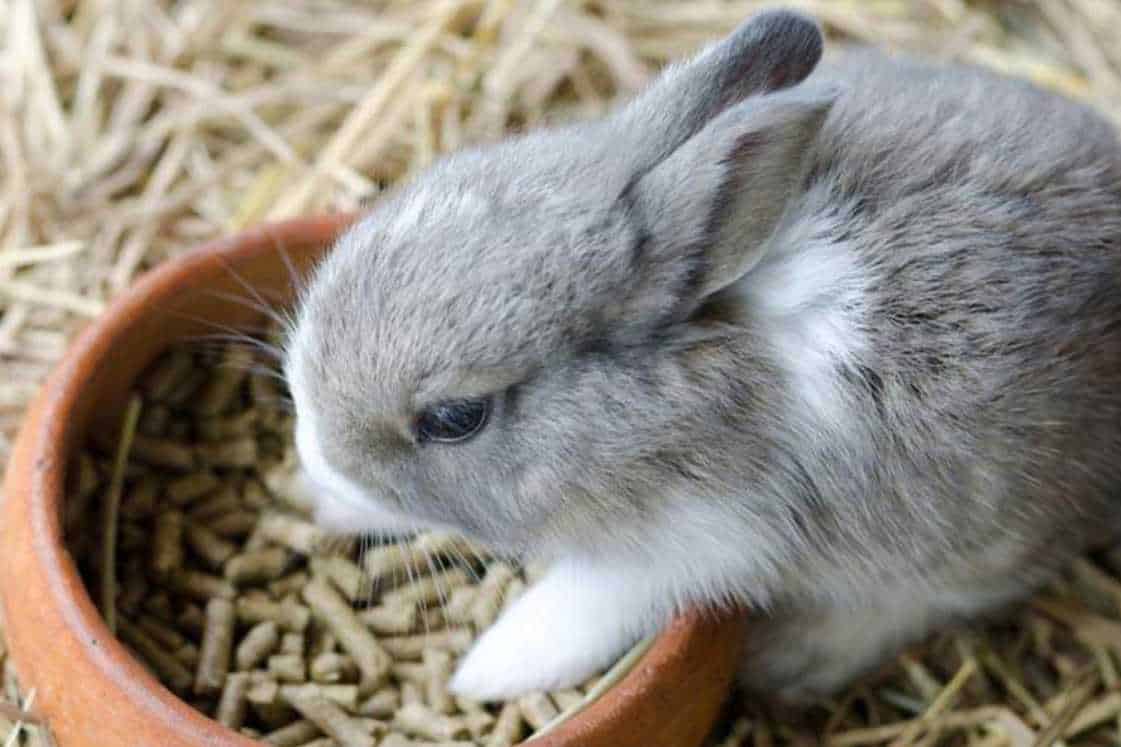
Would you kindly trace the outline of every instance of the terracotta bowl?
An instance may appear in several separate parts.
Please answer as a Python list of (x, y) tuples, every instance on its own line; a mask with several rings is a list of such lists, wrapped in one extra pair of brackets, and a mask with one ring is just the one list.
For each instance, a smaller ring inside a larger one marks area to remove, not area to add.
[[(105, 627), (62, 540), (61, 521), (67, 466), (91, 429), (115, 428), (133, 379), (164, 349), (178, 341), (214, 332), (213, 322), (234, 327), (260, 325), (260, 314), (229, 297), (246, 295), (246, 282), (267, 298), (284, 299), (291, 296), (291, 270), (302, 271), (321, 254), (348, 216), (300, 220), (260, 228), (202, 247), (149, 273), (118, 299), (102, 317), (85, 330), (48, 381), (24, 423), (6, 476), (0, 556), (0, 584), (10, 649), (25, 688), (36, 692), (35, 709), (46, 719), (61, 747), (124, 747), (249, 746), (257, 743), (198, 713), (162, 686), (120, 645)], [(727, 691), (743, 631), (743, 621), (693, 614), (679, 619), (661, 635), (633, 669), (599, 700), (535, 743), (541, 747), (692, 747), (703, 740)]]

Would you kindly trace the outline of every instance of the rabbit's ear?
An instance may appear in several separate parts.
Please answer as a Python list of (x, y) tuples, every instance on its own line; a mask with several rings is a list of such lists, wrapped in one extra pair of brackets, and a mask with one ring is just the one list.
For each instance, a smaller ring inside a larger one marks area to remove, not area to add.
[[(694, 305), (742, 276), (758, 261), (790, 200), (802, 190), (813, 142), (838, 94), (834, 88), (804, 86), (787, 91), (751, 99), (725, 111), (661, 162), (634, 180), (621, 196), (618, 203), (644, 237), (643, 264), (648, 266), (650, 279), (668, 279), (681, 273), (668, 268), (688, 266), (689, 282), (671, 292), (682, 306)], [(656, 294), (664, 295), (667, 289), (650, 289)]]
[(650, 87), (610, 120), (615, 142), (625, 139), (627, 147), (619, 151), (633, 156), (635, 169), (644, 169), (662, 160), (722, 112), (755, 94), (776, 91), (799, 83), (811, 73), (821, 58), (823, 43), (822, 33), (813, 20), (791, 11), (773, 10), (754, 15), (729, 36), (705, 49), (692, 59), (667, 68)]

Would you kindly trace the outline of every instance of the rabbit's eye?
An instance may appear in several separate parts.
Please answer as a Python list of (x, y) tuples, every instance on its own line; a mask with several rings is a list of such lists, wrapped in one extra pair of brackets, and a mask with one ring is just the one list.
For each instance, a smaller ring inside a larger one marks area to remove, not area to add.
[(417, 440), (421, 443), (432, 442), (452, 443), (466, 440), (480, 431), (487, 421), (492, 403), (489, 399), (458, 400), (439, 403), (420, 413), (415, 420), (414, 429)]

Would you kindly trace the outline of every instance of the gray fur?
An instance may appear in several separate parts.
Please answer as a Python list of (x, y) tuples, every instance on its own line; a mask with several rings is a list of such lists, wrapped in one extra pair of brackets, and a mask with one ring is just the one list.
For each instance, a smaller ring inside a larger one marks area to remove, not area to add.
[[(287, 366), (304, 371), (297, 403), (320, 414), (322, 448), (333, 467), (404, 515), (465, 530), (509, 553), (642, 566), (670, 578), (656, 624), (684, 604), (735, 601), (771, 611), (770, 635), (787, 641), (778, 654), (749, 660), (749, 680), (794, 695), (828, 690), (933, 625), (1013, 600), (1079, 551), (1115, 531), (1121, 471), (1121, 149), (1113, 129), (1084, 106), (990, 73), (857, 52), (811, 74), (821, 52), (817, 27), (791, 13), (757, 15), (726, 41), (673, 68), (635, 101), (603, 121), (537, 132), (493, 146), (450, 155), (374, 209), (339, 241), (304, 296)], [(415, 445), (408, 424), (423, 402), (493, 391), (500, 404), (485, 431), (462, 445)], [(860, 629), (860, 644), (837, 633)]]

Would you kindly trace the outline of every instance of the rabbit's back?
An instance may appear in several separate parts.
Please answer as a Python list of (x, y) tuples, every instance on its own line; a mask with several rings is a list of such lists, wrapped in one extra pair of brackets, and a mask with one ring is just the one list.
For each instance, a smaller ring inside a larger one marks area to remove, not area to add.
[[(986, 561), (1005, 566), (1016, 552), (1034, 556), (1043, 572), (1049, 547), (1078, 547), (1071, 533), (1088, 537), (1121, 507), (1114, 500), (1121, 490), (1121, 146), (1112, 127), (1089, 109), (1026, 85), (968, 68), (941, 67), (860, 52), (816, 72), (811, 81), (840, 83), (843, 92), (822, 130), (809, 171), (806, 196), (774, 250), (761, 262), (745, 292), (780, 298), (811, 275), (821, 284), (805, 296), (832, 308), (833, 323), (808, 331), (784, 346), (792, 358), (834, 344), (841, 350), (829, 365), (842, 386), (821, 406), (849, 425), (806, 466), (827, 493), (845, 493), (835, 520), (845, 534), (862, 537), (872, 565), (904, 571), (909, 564), (928, 575), (942, 563), (949, 575), (979, 572)], [(884, 520), (845, 518), (844, 511)], [(977, 551), (991, 545), (991, 559)]]
[(969, 392), (998, 399), (1012, 394), (1020, 401), (1040, 387), (1064, 391), (1077, 380), (1083, 399), (1100, 390), (1113, 404), (1121, 374), (1121, 354), (1121, 147), (1114, 129), (1091, 110), (1024, 84), (968, 68), (942, 68), (857, 54), (834, 69), (852, 91), (843, 96), (824, 131), (812, 177), (827, 185), (830, 204), (842, 205), (850, 244), (867, 276), (869, 334), (881, 370), (906, 374), (948, 408), (967, 406), (961, 399)]

